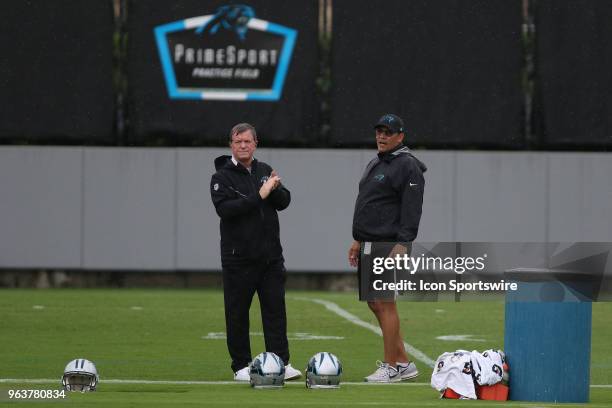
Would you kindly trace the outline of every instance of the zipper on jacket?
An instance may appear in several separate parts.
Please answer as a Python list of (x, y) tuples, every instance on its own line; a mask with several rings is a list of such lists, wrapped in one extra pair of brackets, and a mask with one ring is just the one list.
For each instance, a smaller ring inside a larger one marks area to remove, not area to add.
[[(249, 173), (249, 188), (251, 189), (251, 193), (255, 194), (259, 194), (259, 191), (257, 187), (258, 186), (257, 181), (257, 176), (253, 173)], [(263, 207), (259, 206), (259, 215), (263, 223), (265, 220), (264, 214)]]
[[(259, 208), (261, 223), (262, 232), (264, 236), (262, 240), (263, 242), (263, 248), (262, 252), (265, 254), (269, 254), (268, 243), (266, 238), (266, 227), (264, 209), (263, 205), (260, 205)], [(259, 185), (258, 180), (256, 173), (253, 173), (250, 175), (251, 179), (251, 185), (254, 189), (254, 194), (259, 194), (258, 189)]]

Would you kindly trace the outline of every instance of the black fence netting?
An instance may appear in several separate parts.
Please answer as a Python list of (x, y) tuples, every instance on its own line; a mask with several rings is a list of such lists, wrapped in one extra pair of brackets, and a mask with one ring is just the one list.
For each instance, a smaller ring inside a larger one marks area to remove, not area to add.
[(114, 141), (113, 127), (115, 110), (113, 86), (113, 38), (114, 22), (111, 2), (107, 0), (22, 0), (0, 2), (0, 13), (2, 20), (0, 27), (0, 48), (2, 52), (0, 65), (0, 141), (12, 143), (39, 144), (61, 143), (108, 144)]
[(334, 144), (340, 146), (360, 145), (373, 140), (372, 125), (384, 112), (399, 114), (406, 121), (408, 144), (432, 147), (479, 147), (522, 148), (524, 140), (522, 129), (521, 51), (521, 0), (484, 0), (462, 1), (436, 0), (419, 1), (385, 0), (374, 3), (366, 0), (333, 0), (332, 99), (331, 132)]
[(241, 121), (255, 124), (263, 146), (346, 147), (373, 146), (372, 124), (384, 113), (396, 113), (405, 119), (408, 145), (431, 148), (602, 150), (612, 146), (612, 55), (608, 50), (612, 34), (612, 3), (604, 1), (508, 0), (383, 0), (374, 3), (366, 0), (255, 0), (239, 4), (218, 0), (88, 0), (27, 0), (2, 2), (0, 77), (0, 144), (52, 144), (206, 146), (225, 145), (229, 128)]
[(610, 48), (612, 37), (612, 2), (604, 1), (577, 0), (569, 2), (550, 0), (539, 0), (535, 3), (536, 45), (536, 120), (543, 147), (552, 148), (593, 147), (612, 146), (612, 55)]
[(237, 122), (253, 123), (264, 146), (279, 142), (284, 146), (312, 144), (319, 132), (319, 99), (315, 83), (318, 72), (318, 2), (309, 0), (257, 0), (236, 6), (222, 1), (180, 0), (171, 2), (129, 0), (127, 10), (128, 18), (126, 28), (128, 37), (127, 70), (128, 92), (127, 96), (128, 144), (205, 145), (225, 144), (229, 130)]

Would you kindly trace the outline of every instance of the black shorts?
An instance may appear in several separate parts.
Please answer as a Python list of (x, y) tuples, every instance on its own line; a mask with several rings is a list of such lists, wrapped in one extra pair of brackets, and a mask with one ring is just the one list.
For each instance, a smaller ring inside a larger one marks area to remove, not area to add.
[[(359, 296), (359, 301), (374, 301), (378, 300), (387, 301), (396, 301), (398, 294), (398, 290), (374, 290), (374, 283), (379, 280), (386, 283), (399, 282), (401, 277), (396, 269), (386, 269), (380, 274), (375, 274), (373, 266), (374, 259), (379, 257), (386, 258), (392, 249), (398, 243), (392, 242), (362, 242), (360, 249), (360, 254), (358, 262), (358, 274)], [(410, 255), (411, 245), (408, 245), (407, 253)]]

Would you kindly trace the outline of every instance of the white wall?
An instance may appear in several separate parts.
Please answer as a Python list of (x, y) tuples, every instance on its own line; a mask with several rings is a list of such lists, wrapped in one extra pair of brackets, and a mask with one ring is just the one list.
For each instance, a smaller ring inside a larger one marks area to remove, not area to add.
[[(214, 169), (213, 158), (228, 151), (222, 148), (182, 149), (37, 147), (0, 147), (0, 268), (72, 268), (138, 270), (220, 270), (218, 218), (210, 201), (209, 181)], [(596, 153), (415, 151), (416, 155), (427, 164), (425, 199), (419, 241), (491, 241), (495, 242), (612, 241), (612, 154)], [(281, 213), (281, 235), (288, 269), (307, 271), (349, 271), (344, 256), (351, 241), (351, 221), (358, 180), (365, 165), (376, 152), (368, 150), (299, 149), (259, 149), (256, 156), (277, 170), (292, 193), (292, 205)]]

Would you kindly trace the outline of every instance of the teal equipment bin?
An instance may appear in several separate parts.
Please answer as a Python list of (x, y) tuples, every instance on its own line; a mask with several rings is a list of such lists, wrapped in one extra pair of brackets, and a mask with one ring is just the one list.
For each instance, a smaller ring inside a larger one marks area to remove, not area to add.
[(589, 401), (591, 333), (592, 327), (592, 305), (591, 301), (592, 285), (586, 276), (572, 271), (558, 271), (547, 269), (524, 269), (512, 269), (506, 272), (507, 279), (518, 284), (517, 291), (507, 291), (505, 307), (505, 329), (504, 348), (510, 369), (510, 399), (524, 401), (584, 403)]

